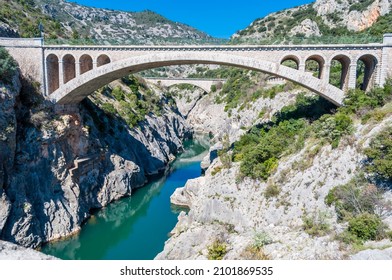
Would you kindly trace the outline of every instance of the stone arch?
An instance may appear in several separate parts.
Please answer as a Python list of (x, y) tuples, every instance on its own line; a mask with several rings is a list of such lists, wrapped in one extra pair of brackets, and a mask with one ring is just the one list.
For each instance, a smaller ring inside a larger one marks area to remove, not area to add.
[(102, 55), (98, 56), (97, 61), (97, 67), (99, 67), (110, 63), (111, 61), (110, 57), (105, 54), (100, 54)]
[(83, 74), (93, 69), (93, 60), (91, 56), (86, 54), (85, 54), (81, 56), (79, 60), (80, 68), (80, 74)]
[[(356, 80), (360, 79), (358, 87), (362, 90), (367, 91), (373, 86), (375, 82), (375, 78), (378, 64), (378, 60), (377, 59), (374, 55), (370, 54), (364, 54), (360, 56), (356, 59), (357, 65), (357, 71)], [(358, 70), (359, 62), (362, 62), (364, 66), (363, 73), (363, 78), (362, 80), (359, 76)]]
[(64, 84), (68, 82), (76, 77), (76, 61), (74, 56), (70, 54), (66, 54), (63, 58), (62, 60), (63, 64), (63, 74)]
[(211, 64), (224, 65), (238, 67), (262, 72), (289, 80), (299, 84), (313, 91), (336, 105), (341, 105), (344, 97), (344, 92), (328, 83), (328, 81), (321, 80), (299, 71), (279, 64), (259, 59), (245, 57), (232, 54), (218, 53), (178, 52), (177, 52), (175, 53), (156, 53), (134, 57), (114, 62), (95, 69), (75, 79), (69, 83), (63, 86), (51, 95), (51, 100), (56, 103), (64, 105), (71, 104), (77, 104), (96, 90), (113, 81), (122, 77), (145, 70), (160, 67), (174, 65), (203, 64)]
[(169, 87), (175, 86), (186, 85), (190, 85), (196, 88), (198, 88), (208, 93), (209, 91), (210, 93), (210, 88), (205, 87), (200, 85), (194, 84), (196, 83), (183, 82), (179, 82), (168, 86)]
[[(300, 59), (300, 58), (294, 55), (285, 55), (280, 61), (280, 65), (284, 65), (288, 67), (290, 67), (294, 69), (299, 69), (299, 65), (301, 64)], [(290, 62), (296, 63), (294, 68), (294, 64), (290, 64)]]
[(59, 59), (56, 54), (51, 54), (46, 57), (46, 65), (47, 79), (48, 93), (50, 94), (52, 93), (59, 88)]
[(331, 67), (330, 71), (330, 75), (329, 82), (333, 85), (345, 91), (348, 87), (349, 79), (349, 71), (351, 62), (351, 58), (349, 56), (342, 54), (338, 54), (333, 56), (330, 62)]
[(314, 76), (319, 78), (323, 77), (325, 64), (326, 59), (321, 55), (317, 54), (313, 55), (312, 55), (306, 58), (305, 63), (305, 71), (308, 72), (312, 73)]

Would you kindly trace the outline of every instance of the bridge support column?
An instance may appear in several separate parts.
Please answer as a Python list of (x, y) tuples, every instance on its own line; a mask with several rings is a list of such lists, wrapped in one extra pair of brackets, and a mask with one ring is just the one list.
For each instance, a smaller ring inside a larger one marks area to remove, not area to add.
[(382, 59), (380, 64), (379, 62), (380, 71), (379, 69), (380, 75), (379, 80), (380, 86), (383, 86), (388, 78), (392, 78), (392, 33), (390, 34), (384, 34), (383, 42), (384, 46), (383, 45)]
[(299, 64), (299, 69), (297, 69), (301, 72), (305, 72), (306, 66), (306, 64)]
[(321, 79), (327, 81), (329, 83), (330, 74), (330, 70), (331, 66), (330, 64), (325, 64), (322, 70), (322, 74)]
[(58, 64), (59, 66), (59, 86), (62, 86), (64, 83), (64, 76), (63, 61), (61, 60), (60, 59)]
[(80, 62), (75, 62), (75, 77), (81, 76), (80, 75)]
[(93, 60), (93, 69), (96, 69), (97, 67), (97, 61), (95, 60)]
[(353, 64), (350, 64), (349, 70), (348, 85), (348, 89), (355, 89), (356, 87), (357, 64), (355, 63), (351, 63)]

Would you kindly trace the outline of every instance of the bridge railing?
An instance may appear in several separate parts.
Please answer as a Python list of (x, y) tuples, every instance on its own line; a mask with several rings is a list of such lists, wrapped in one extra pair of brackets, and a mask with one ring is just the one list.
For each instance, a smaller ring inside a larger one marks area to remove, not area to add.
[(268, 39), (251, 39), (235, 38), (230, 41), (229, 44), (269, 45), (300, 45), (323, 44), (358, 44), (379, 43), (383, 42), (383, 36), (375, 36), (363, 34), (352, 36), (353, 35), (341, 36), (325, 36), (317, 37), (315, 36), (306, 38), (301, 36), (296, 36), (290, 37), (280, 36)]
[(113, 46), (122, 45), (179, 45), (177, 46), (186, 45), (234, 45), (238, 44), (257, 45), (289, 45), (334, 44), (358, 44), (379, 43), (383, 42), (383, 36), (376, 36), (361, 34), (362, 35), (332, 36), (311, 37), (307, 38), (299, 36), (289, 37), (282, 36), (266, 39), (254, 39), (234, 38), (230, 40), (226, 39), (211, 38), (205, 39), (184, 39), (168, 38), (160, 40), (156, 39), (150, 42), (143, 42), (136, 40), (96, 39), (45, 39), (45, 45), (115, 45)]
[(148, 42), (137, 40), (127, 40), (105, 39), (106, 40), (100, 39), (45, 39), (45, 45), (109, 45), (113, 46), (124, 45), (144, 45), (142, 46), (151, 45), (205, 45), (224, 45), (228, 43), (228, 39), (209, 38), (211, 39), (187, 39), (165, 38), (167, 39), (158, 40), (156, 39), (150, 42)]

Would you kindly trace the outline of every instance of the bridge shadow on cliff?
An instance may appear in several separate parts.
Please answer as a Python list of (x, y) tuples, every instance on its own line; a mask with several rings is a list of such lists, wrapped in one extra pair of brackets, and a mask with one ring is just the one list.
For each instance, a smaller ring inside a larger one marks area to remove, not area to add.
[(275, 126), (284, 121), (292, 119), (299, 119), (303, 118), (308, 120), (309, 122), (313, 122), (317, 120), (324, 115), (334, 113), (338, 108), (337, 106), (325, 99), (321, 97), (317, 96), (311, 97), (307, 97), (303, 95), (298, 95), (295, 104), (289, 105), (284, 107), (278, 112), (274, 114), (271, 121), (267, 122), (261, 123), (251, 128), (250, 131), (255, 128), (269, 130), (273, 126)]
[[(128, 126), (125, 120), (119, 116), (106, 114), (105, 112), (88, 99), (84, 99), (81, 104), (81, 110), (85, 110), (87, 114), (84, 114), (84, 124), (87, 120), (86, 115), (90, 116), (97, 130), (96, 132), (90, 135), (90, 141), (94, 141), (98, 138), (105, 142), (100, 145), (107, 146), (109, 154), (115, 154), (126, 160), (134, 162), (139, 165), (146, 176), (152, 176), (162, 172), (166, 169), (166, 163), (160, 159), (153, 156), (152, 151), (150, 151), (146, 148), (146, 144), (137, 139), (128, 132)], [(163, 141), (160, 135), (153, 130), (153, 137), (158, 141)], [(139, 123), (142, 132), (144, 129), (145, 123), (143, 121)]]

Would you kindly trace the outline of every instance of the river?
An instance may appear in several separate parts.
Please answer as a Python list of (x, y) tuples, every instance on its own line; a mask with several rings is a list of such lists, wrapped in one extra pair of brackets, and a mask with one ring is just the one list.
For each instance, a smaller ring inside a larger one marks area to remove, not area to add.
[(95, 212), (82, 227), (80, 233), (64, 240), (51, 242), (43, 246), (42, 252), (64, 259), (73, 260), (150, 260), (163, 250), (165, 241), (169, 238), (169, 234), (177, 222), (177, 216), (182, 209), (170, 204), (170, 197), (176, 188), (184, 186), (187, 180), (201, 176), (200, 163), (208, 148), (204, 139), (185, 142), (185, 152), (180, 155), (172, 165), (168, 174), (161, 178), (153, 181), (146, 186), (135, 191), (132, 196), (112, 203), (106, 207)]

